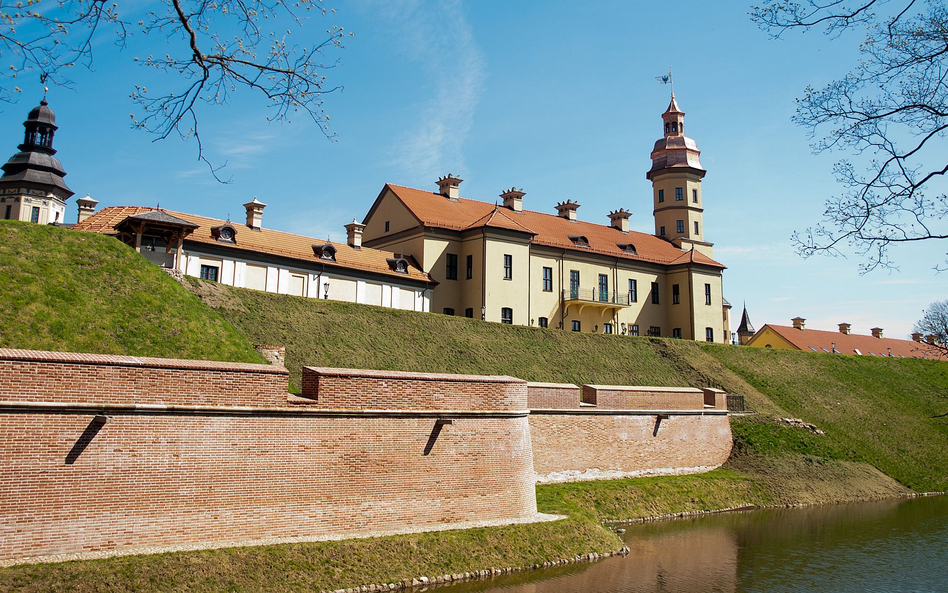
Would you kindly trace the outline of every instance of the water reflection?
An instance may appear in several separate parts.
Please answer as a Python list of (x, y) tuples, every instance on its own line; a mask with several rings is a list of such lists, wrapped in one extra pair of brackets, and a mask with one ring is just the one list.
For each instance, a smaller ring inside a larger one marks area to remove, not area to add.
[(627, 557), (612, 558), (590, 565), (564, 567), (524, 574), (508, 575), (484, 582), (467, 583), (437, 588), (445, 593), (561, 593), (586, 592), (621, 593), (675, 591), (769, 592), (779, 591), (948, 591), (948, 496), (796, 509), (764, 510), (630, 526), (624, 537), (631, 551)]

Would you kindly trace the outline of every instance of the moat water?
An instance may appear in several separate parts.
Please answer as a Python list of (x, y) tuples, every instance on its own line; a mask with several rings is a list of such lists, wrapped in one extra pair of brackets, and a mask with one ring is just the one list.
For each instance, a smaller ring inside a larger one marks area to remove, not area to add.
[(627, 526), (624, 539), (631, 550), (628, 556), (610, 558), (596, 563), (502, 576), (486, 581), (437, 587), (439, 593), (553, 593), (707, 592), (923, 592), (948, 591), (948, 496), (794, 509), (752, 511)]

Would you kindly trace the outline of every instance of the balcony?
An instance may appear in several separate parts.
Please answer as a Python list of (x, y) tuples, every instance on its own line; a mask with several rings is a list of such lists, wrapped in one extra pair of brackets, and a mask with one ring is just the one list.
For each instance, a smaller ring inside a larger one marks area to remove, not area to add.
[(608, 291), (602, 290), (598, 288), (576, 288), (563, 290), (562, 298), (565, 306), (575, 305), (579, 307), (576, 314), (580, 314), (585, 307), (593, 307), (599, 309), (616, 310), (630, 306), (629, 296), (628, 293), (622, 294), (613, 293), (610, 295)]

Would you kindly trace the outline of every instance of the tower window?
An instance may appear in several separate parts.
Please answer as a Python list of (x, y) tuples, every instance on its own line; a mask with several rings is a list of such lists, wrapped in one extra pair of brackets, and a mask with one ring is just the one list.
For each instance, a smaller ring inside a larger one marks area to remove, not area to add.
[(698, 198), (697, 189), (693, 189), (692, 192), (692, 199), (693, 203), (698, 203)]
[(473, 255), (466, 255), (466, 279), (472, 279), (473, 275)]
[(504, 307), (501, 311), (501, 323), (506, 324), (513, 324), (513, 312), (512, 308)]
[(711, 284), (707, 283), (705, 285), (705, 299), (706, 305), (710, 305), (712, 304), (711, 293)]
[(714, 332), (713, 328), (710, 327), (706, 327), (706, 341), (709, 342), (714, 342)]
[(664, 190), (659, 188), (658, 193), (658, 202), (663, 204), (664, 200)]
[(661, 226), (660, 229), (660, 236), (664, 237), (666, 235), (665, 226)]
[(654, 304), (660, 304), (659, 291), (659, 284), (656, 282), (651, 282), (651, 302)]
[(696, 221), (694, 221), (694, 231), (695, 235), (698, 235), (699, 233), (699, 223)]
[(384, 226), (384, 230), (385, 232), (389, 232), (390, 230), (390, 221), (385, 221)]
[(677, 132), (678, 131), (677, 122), (672, 122), (672, 130), (673, 132)]
[(676, 223), (676, 230), (679, 235), (684, 233), (684, 221), (679, 219)]
[(673, 284), (672, 289), (673, 304), (676, 305), (680, 303), (680, 284)]
[(670, 124), (666, 122), (665, 125), (665, 133), (669, 133), (670, 131)]
[(683, 201), (683, 188), (675, 188), (675, 200), (678, 201)]
[(504, 274), (504, 279), (508, 280), (512, 279), (512, 255), (506, 254), (503, 256)]
[(553, 289), (552, 268), (548, 267), (543, 267), (542, 274), (542, 290), (550, 293)]
[(629, 288), (628, 292), (629, 296), (629, 303), (637, 302), (637, 281), (634, 279), (629, 279)]

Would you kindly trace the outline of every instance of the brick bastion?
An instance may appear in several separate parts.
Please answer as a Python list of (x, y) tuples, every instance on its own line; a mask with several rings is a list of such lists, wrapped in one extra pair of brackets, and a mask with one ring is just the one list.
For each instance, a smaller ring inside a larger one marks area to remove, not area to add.
[(0, 564), (156, 551), (327, 539), (538, 520), (534, 483), (702, 471), (718, 466), (727, 458), (732, 440), (722, 391), (709, 390), (542, 384), (504, 376), (476, 376), (304, 367), (301, 395), (287, 394), (288, 371), (280, 366), (0, 349)]
[(51, 560), (78, 553), (91, 556), (141, 551), (243, 545), (536, 520), (536, 500), (525, 382), (516, 378), (304, 368), (304, 394), (295, 397), (287, 393), (288, 371), (271, 366), (0, 349), (0, 561)]

